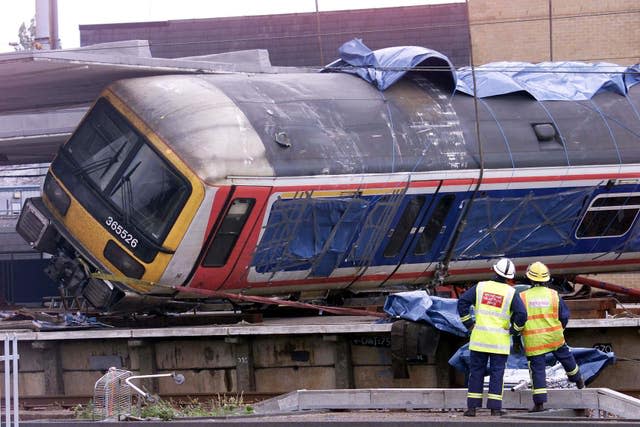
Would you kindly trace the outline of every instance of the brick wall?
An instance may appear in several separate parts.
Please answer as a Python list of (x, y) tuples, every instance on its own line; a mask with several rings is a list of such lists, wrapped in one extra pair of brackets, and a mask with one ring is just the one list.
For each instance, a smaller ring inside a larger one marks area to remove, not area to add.
[(640, 273), (636, 272), (621, 272), (619, 273), (607, 273), (586, 275), (588, 278), (601, 281), (606, 282), (617, 285), (636, 289), (640, 289)]
[[(414, 45), (427, 47), (444, 53), (458, 66), (467, 65), (469, 61), (469, 41), (466, 8), (464, 2), (450, 4), (325, 12), (321, 12), (318, 19), (315, 13), (307, 13), (167, 21), (163, 22), (85, 25), (80, 26), (81, 46), (105, 42), (138, 39), (149, 40), (153, 56), (171, 58), (183, 57), (250, 49), (268, 49), (273, 66), (317, 66), (326, 64), (338, 58), (337, 50), (340, 45), (354, 38), (360, 38), (372, 49), (403, 45)], [(320, 41), (318, 35), (318, 25), (321, 33)]]
[(538, 62), (552, 59), (556, 61), (573, 60), (594, 62), (605, 61), (628, 65), (640, 62), (640, 25), (640, 3), (636, 0), (469, 0), (469, 19), (473, 43), (474, 64), (482, 64), (494, 61), (510, 60)]

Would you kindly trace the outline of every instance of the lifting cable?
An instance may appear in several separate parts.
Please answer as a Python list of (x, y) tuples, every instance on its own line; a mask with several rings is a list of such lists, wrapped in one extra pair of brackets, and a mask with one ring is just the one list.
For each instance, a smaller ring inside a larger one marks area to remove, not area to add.
[[(478, 147), (479, 173), (475, 187), (468, 202), (464, 205), (464, 210), (454, 232), (449, 244), (442, 262), (437, 265), (431, 285), (433, 287), (440, 285), (444, 280), (448, 273), (449, 264), (454, 254), (455, 248), (464, 228), (465, 230), (467, 218), (478, 193), (483, 179), (484, 171), (484, 160), (478, 109), (477, 85), (472, 45), (472, 38), (471, 31), (469, 31), (470, 58), (474, 97), (475, 128)], [(468, 0), (466, 1), (467, 13), (469, 13), (469, 4)]]

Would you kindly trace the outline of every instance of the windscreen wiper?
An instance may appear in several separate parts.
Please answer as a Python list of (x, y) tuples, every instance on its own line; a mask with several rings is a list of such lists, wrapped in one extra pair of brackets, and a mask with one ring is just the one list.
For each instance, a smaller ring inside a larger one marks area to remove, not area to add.
[(139, 161), (128, 171), (123, 174), (118, 182), (111, 191), (109, 195), (111, 197), (117, 191), (121, 188), (123, 184), (128, 183), (130, 184), (130, 178), (131, 176), (141, 164), (143, 162)]
[[(143, 163), (139, 160), (129, 171), (122, 175), (119, 181), (110, 192), (110, 197), (113, 196), (122, 186), (122, 191), (121, 196), (124, 221), (124, 225), (128, 227), (131, 225), (131, 217), (133, 214), (133, 192), (130, 179), (136, 169)], [(155, 243), (150, 239), (146, 238), (147, 244), (157, 251), (168, 254), (174, 254), (175, 251), (164, 247)]]
[(102, 179), (107, 172), (115, 163), (119, 161), (119, 157), (122, 152), (127, 144), (123, 140), (127, 139), (125, 135), (123, 135), (111, 143), (112, 144), (123, 142), (120, 147), (113, 155), (97, 160), (88, 163), (84, 165), (79, 165), (72, 171), (76, 175), (85, 175), (104, 169), (103, 173), (100, 176)]

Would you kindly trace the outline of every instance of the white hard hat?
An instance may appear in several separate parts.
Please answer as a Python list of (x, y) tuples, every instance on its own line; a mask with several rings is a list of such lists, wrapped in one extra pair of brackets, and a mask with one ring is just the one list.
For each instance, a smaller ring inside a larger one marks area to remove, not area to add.
[(493, 269), (495, 273), (502, 277), (509, 279), (513, 279), (515, 275), (515, 267), (513, 263), (510, 259), (506, 258), (501, 258), (493, 265)]

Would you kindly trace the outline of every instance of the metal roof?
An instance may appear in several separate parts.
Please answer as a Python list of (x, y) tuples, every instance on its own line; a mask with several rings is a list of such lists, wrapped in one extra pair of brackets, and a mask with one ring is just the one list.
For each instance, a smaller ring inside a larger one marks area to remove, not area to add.
[(50, 161), (60, 144), (66, 140), (88, 107), (106, 86), (117, 80), (128, 78), (170, 74), (251, 72), (256, 73), (287, 71), (271, 67), (267, 52), (263, 50), (244, 51), (225, 54), (173, 59), (152, 58), (147, 41), (136, 40), (101, 44), (73, 50), (35, 51), (0, 54), (0, 158), (0, 164), (18, 164)]

